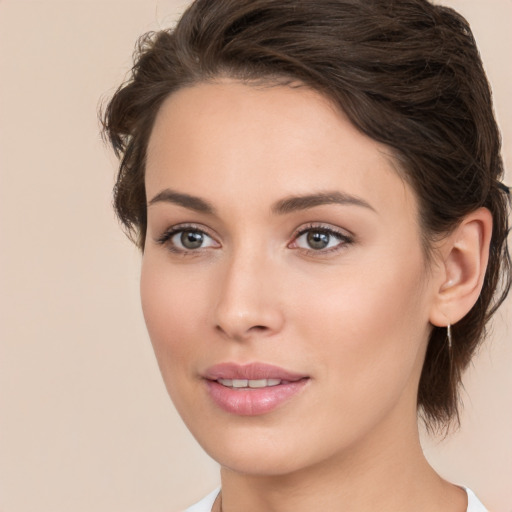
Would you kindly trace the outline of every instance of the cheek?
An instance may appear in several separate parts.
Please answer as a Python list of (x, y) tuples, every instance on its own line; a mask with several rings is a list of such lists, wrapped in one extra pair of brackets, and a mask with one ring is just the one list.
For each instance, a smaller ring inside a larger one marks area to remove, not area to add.
[(310, 295), (297, 309), (297, 321), (303, 340), (309, 340), (308, 348), (312, 359), (320, 362), (322, 375), (333, 383), (333, 389), (339, 389), (343, 399), (355, 406), (360, 400), (377, 402), (394, 399), (412, 377), (416, 379), (421, 367), (422, 353), (428, 334), (428, 317), (422, 278), (423, 266), (421, 254), (416, 257), (410, 254), (408, 260), (400, 261), (392, 257), (387, 262), (381, 259), (373, 265), (363, 261), (358, 265), (335, 273), (314, 289), (319, 291)]
[[(332, 272), (321, 277), (312, 276), (310, 283), (303, 283), (303, 293), (293, 293), (299, 302), (296, 306), (297, 319), (303, 318), (306, 322), (304, 327), (313, 333), (328, 330), (330, 339), (339, 336), (346, 340), (347, 348), (360, 346), (361, 338), (366, 338), (366, 345), (372, 345), (388, 333), (401, 331), (407, 327), (418, 326), (417, 320), (419, 315), (427, 318), (423, 307), (421, 276), (424, 268), (419, 264), (386, 264), (381, 261), (372, 266), (363, 262), (359, 265), (350, 266), (345, 269), (336, 269)], [(304, 290), (312, 290), (305, 295)]]
[(188, 368), (188, 362), (193, 355), (195, 343), (191, 343), (191, 333), (197, 333), (201, 325), (205, 325), (205, 304), (207, 303), (204, 286), (182, 272), (171, 272), (168, 265), (149, 254), (144, 254), (141, 275), (141, 298), (142, 308), (148, 332), (161, 370), (165, 378), (171, 371), (185, 372)]

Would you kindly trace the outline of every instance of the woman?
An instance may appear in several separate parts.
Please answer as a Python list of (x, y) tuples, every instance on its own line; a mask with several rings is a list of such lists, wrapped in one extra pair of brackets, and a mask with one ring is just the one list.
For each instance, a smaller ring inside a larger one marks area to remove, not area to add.
[(508, 189), (503, 185), (499, 134), (493, 115), (489, 89), (469, 26), (457, 12), (419, 0), (400, 1), (198, 0), (185, 13), (174, 30), (153, 33), (142, 40), (130, 80), (119, 88), (105, 112), (105, 131), (121, 160), (115, 195), (116, 212), (143, 253), (141, 291), (144, 316), (167, 389), (185, 423), (204, 449), (221, 465), (222, 491), (216, 490), (189, 511), (407, 511), (477, 512), (485, 509), (471, 491), (443, 480), (426, 462), (418, 440), (417, 415), (432, 429), (445, 429), (456, 420), (460, 377), (483, 337), (485, 325), (510, 288), (510, 259), (506, 248)]

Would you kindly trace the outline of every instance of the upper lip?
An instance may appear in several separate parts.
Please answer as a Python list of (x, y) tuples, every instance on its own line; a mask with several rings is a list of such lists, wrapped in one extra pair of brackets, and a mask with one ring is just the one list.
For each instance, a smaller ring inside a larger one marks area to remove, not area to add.
[(240, 364), (227, 362), (214, 365), (206, 370), (202, 376), (206, 379), (210, 380), (227, 379), (246, 379), (250, 380), (271, 379), (278, 379), (284, 381), (297, 381), (307, 377), (307, 375), (289, 371), (277, 366), (259, 362), (247, 364)]

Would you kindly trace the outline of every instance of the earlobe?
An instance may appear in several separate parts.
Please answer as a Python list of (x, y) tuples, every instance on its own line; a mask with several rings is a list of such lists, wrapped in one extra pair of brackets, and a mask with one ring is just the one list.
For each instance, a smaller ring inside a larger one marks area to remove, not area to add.
[(429, 321), (434, 325), (443, 326), (456, 323), (468, 313), (476, 302), (480, 294), (485, 276), (489, 255), (489, 249), (492, 232), (492, 216), (488, 209), (482, 207), (467, 215), (456, 229), (443, 241), (441, 249), (441, 260), (438, 274), (440, 278), (435, 293), (435, 297)]

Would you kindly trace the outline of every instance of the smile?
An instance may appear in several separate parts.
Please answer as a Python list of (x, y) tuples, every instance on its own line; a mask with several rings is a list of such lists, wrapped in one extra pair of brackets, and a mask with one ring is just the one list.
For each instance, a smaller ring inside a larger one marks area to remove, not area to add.
[(225, 412), (241, 416), (252, 416), (266, 414), (282, 406), (305, 388), (310, 379), (307, 375), (289, 371), (279, 367), (262, 363), (254, 363), (246, 365), (241, 365), (234, 363), (222, 363), (209, 368), (202, 376), (205, 381), (208, 395), (214, 404)]
[(216, 381), (224, 386), (232, 388), (261, 388), (277, 386), (283, 382), (279, 379), (258, 379), (254, 380), (244, 379), (219, 379)]

